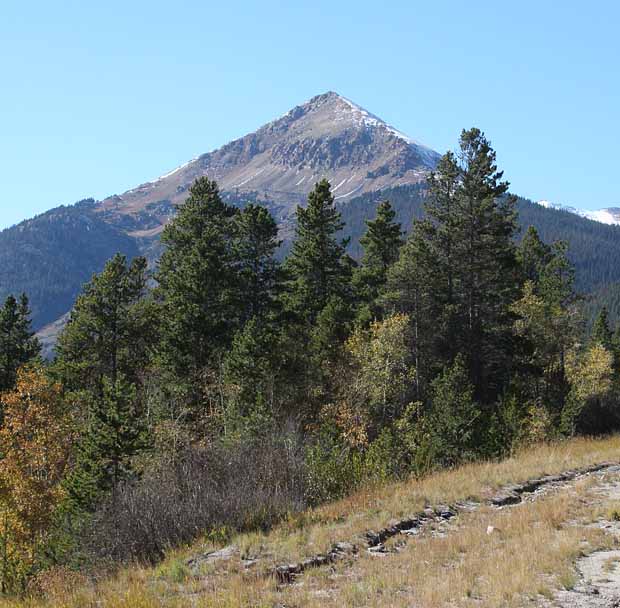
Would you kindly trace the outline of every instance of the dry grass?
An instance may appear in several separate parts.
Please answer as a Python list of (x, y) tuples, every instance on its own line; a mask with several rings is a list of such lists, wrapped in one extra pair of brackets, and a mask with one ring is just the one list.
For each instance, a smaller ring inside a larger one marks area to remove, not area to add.
[[(397, 555), (381, 559), (364, 554), (348, 571), (343, 568), (321, 588), (329, 590), (329, 596), (334, 604), (344, 607), (385, 605), (395, 608), (415, 606), (434, 608), (449, 606), (475, 606), (481, 608), (520, 606), (541, 596), (550, 597), (554, 588), (564, 587), (569, 588), (574, 584), (574, 560), (583, 552), (609, 546), (612, 541), (602, 530), (567, 525), (576, 518), (591, 518), (591, 509), (583, 500), (585, 488), (574, 494), (564, 493), (501, 511), (488, 508), (463, 517), (460, 527), (444, 538), (427, 536), (410, 543)], [(325, 605), (319, 585), (307, 585), (301, 590), (287, 590), (281, 598), (282, 604), (316, 608)], [(485, 532), (492, 525), (497, 531), (490, 535)]]
[(618, 568), (620, 561), (620, 557), (615, 556), (607, 559), (604, 563), (604, 571), (609, 573), (613, 572)]
[(294, 517), (290, 521), (268, 534), (248, 534), (238, 538), (241, 548), (250, 555), (269, 553), (279, 563), (309, 556), (325, 550), (334, 542), (350, 539), (367, 530), (384, 527), (389, 520), (407, 517), (429, 505), (445, 504), (469, 499), (478, 500), (488, 497), (501, 486), (547, 474), (551, 474), (608, 460), (620, 460), (620, 436), (603, 440), (578, 439), (557, 444), (535, 446), (501, 462), (476, 463), (441, 472), (424, 479), (367, 488), (344, 499)]
[[(65, 608), (138, 608), (191, 606), (221, 608), (244, 606), (324, 606), (332, 603), (344, 606), (470, 606), (517, 606), (517, 598), (548, 595), (551, 587), (559, 585), (570, 586), (573, 579), (572, 563), (577, 554), (609, 542), (600, 532), (567, 526), (568, 521), (588, 515), (584, 500), (584, 486), (576, 494), (565, 493), (502, 512), (486, 509), (461, 517), (459, 529), (445, 538), (424, 537), (408, 544), (402, 552), (384, 559), (362, 555), (352, 564), (340, 564), (334, 577), (327, 568), (305, 574), (302, 585), (277, 591), (274, 581), (243, 573), (236, 563), (199, 577), (191, 577), (183, 566), (188, 557), (210, 548), (209, 543), (199, 543), (188, 549), (175, 552), (157, 569), (132, 567), (96, 586), (72, 583), (48, 591), (48, 600), (5, 601), (1, 606), (16, 608), (54, 607)], [(290, 519), (270, 533), (241, 535), (233, 541), (248, 555), (262, 555), (272, 562), (290, 561), (325, 550), (332, 542), (351, 539), (365, 530), (381, 528), (390, 520), (412, 514), (429, 504), (439, 504), (486, 497), (502, 485), (608, 460), (620, 461), (620, 437), (599, 440), (578, 439), (560, 444), (537, 446), (499, 463), (477, 463), (421, 479), (367, 489), (350, 497)], [(489, 524), (502, 532), (486, 535)]]

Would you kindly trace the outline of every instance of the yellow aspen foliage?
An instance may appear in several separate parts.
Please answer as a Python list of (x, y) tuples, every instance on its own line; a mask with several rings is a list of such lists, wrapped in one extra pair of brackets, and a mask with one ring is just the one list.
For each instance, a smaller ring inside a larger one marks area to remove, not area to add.
[(26, 568), (35, 561), (37, 551), (43, 544), (50, 527), (54, 513), (63, 496), (61, 483), (70, 457), (73, 433), (68, 415), (63, 402), (60, 386), (50, 381), (40, 367), (28, 367), (19, 371), (15, 389), (0, 395), (4, 413), (4, 422), (0, 432), (0, 449), (2, 457), (0, 461), (0, 534), (2, 541), (0, 560), (3, 576), (2, 585), (6, 586), (8, 557), (18, 561)]
[(554, 378), (562, 364), (563, 353), (574, 344), (573, 312), (564, 308), (556, 303), (549, 303), (542, 297), (535, 293), (535, 284), (531, 281), (526, 281), (521, 298), (511, 306), (511, 310), (517, 317), (513, 327), (514, 333), (521, 338), (526, 339), (531, 348), (528, 358), (527, 364), (539, 367), (543, 372), (543, 378), (545, 382), (553, 382)]
[(571, 387), (572, 397), (582, 404), (591, 399), (600, 399), (605, 397), (611, 389), (613, 378), (613, 354), (600, 344), (596, 343), (580, 355), (575, 352), (570, 352), (567, 358), (567, 374)]
[(358, 372), (356, 379), (366, 396), (383, 410), (392, 405), (396, 405), (410, 386), (413, 376), (413, 369), (411, 362), (410, 346), (408, 342), (409, 316), (402, 314), (395, 314), (382, 321), (372, 322), (368, 331), (355, 331), (346, 344), (347, 350), (355, 362)]
[(337, 403), (329, 408), (332, 417), (340, 428), (345, 439), (354, 446), (366, 445), (368, 438), (368, 434), (372, 426), (374, 431), (383, 424), (396, 420), (407, 402), (413, 382), (415, 369), (412, 364), (409, 331), (409, 316), (402, 314), (394, 314), (381, 321), (372, 322), (368, 329), (356, 329), (344, 345), (349, 359), (350, 368), (345, 375), (346, 383), (342, 386)]

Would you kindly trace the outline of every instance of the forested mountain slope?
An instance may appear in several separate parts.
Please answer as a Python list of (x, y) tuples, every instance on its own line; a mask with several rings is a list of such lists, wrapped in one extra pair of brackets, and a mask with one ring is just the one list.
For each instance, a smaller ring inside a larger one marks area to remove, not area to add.
[[(0, 233), (0, 299), (11, 293), (26, 292), (32, 302), (34, 325), (37, 329), (55, 321), (69, 310), (82, 284), (102, 268), (106, 260), (119, 251), (130, 257), (146, 252), (154, 263), (161, 251), (157, 234), (151, 238), (130, 236), (131, 227), (104, 222), (91, 199), (72, 206), (59, 207)], [(608, 302), (607, 294), (615, 289), (605, 286), (620, 281), (620, 227), (606, 225), (583, 218), (568, 212), (545, 208), (525, 199), (518, 199), (519, 221), (522, 229), (534, 224), (544, 241), (565, 240), (569, 243), (569, 256), (576, 269), (577, 286), (581, 291), (598, 293), (591, 310), (600, 308), (599, 301)], [(374, 218), (378, 201), (389, 199), (397, 213), (397, 219), (407, 230), (415, 218), (423, 215), (424, 185), (418, 184), (369, 193), (339, 204), (345, 224), (343, 236), (351, 236), (349, 252), (358, 259), (360, 254), (359, 239), (365, 229), (365, 220)], [(288, 251), (292, 226), (288, 220), (283, 227), (283, 252)], [(241, 206), (244, 196), (231, 194), (227, 200)], [(247, 199), (270, 203), (256, 194), (248, 194)], [(272, 209), (277, 216), (279, 207), (272, 202)]]
[[(620, 281), (620, 227), (601, 223), (587, 219), (566, 211), (546, 208), (524, 198), (518, 198), (517, 207), (521, 234), (531, 225), (536, 227), (543, 241), (548, 242), (565, 239), (569, 246), (569, 259), (575, 265), (577, 289), (588, 293), (610, 283)], [(351, 237), (350, 252), (357, 258), (360, 253), (359, 239), (365, 230), (365, 220), (373, 218), (376, 212), (376, 205), (380, 200), (389, 199), (397, 214), (397, 219), (408, 230), (414, 218), (423, 217), (424, 191), (424, 184), (418, 184), (390, 189), (361, 196), (341, 204), (342, 219), (346, 222), (345, 234)]]
[(620, 320), (620, 282), (613, 282), (615, 283), (605, 284), (586, 296), (583, 307), (585, 312), (586, 319), (591, 323), (596, 317), (603, 306), (607, 309), (609, 321), (616, 325)]
[(105, 222), (93, 212), (94, 201), (88, 199), (73, 206), (59, 207), (1, 232), (0, 237), (0, 300), (12, 293), (27, 293), (31, 303), (35, 329), (54, 321), (67, 312), (72, 305), (82, 286), (95, 272), (99, 272), (110, 257), (119, 251), (132, 258), (139, 253), (138, 241), (113, 225)]
[(570, 212), (546, 209), (525, 199), (520, 199), (518, 206), (521, 228), (533, 225), (537, 228), (541, 237), (546, 243), (560, 239), (567, 241), (569, 245), (569, 258), (575, 267), (577, 288), (585, 292), (590, 292), (601, 286), (620, 280), (620, 227), (601, 223), (576, 216)]

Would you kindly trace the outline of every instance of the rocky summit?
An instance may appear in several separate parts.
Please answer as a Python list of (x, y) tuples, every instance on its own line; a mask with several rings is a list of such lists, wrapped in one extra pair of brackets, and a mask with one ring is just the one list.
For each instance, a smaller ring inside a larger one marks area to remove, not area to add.
[[(408, 137), (379, 118), (337, 93), (329, 92), (317, 96), (257, 130), (214, 151), (202, 155), (153, 181), (141, 185), (123, 194), (110, 197), (101, 203), (100, 210), (108, 217), (126, 215), (143, 218), (145, 213), (163, 223), (169, 218), (171, 206), (184, 200), (194, 179), (205, 175), (217, 181), (223, 191), (241, 195), (251, 193), (282, 207), (285, 214), (303, 201), (316, 182), (326, 177), (332, 185), (335, 198), (342, 200), (386, 188), (420, 182), (439, 159), (438, 153)], [(147, 227), (142, 219), (136, 222), (137, 237), (147, 229), (151, 234), (157, 230), (157, 223), (150, 222)]]

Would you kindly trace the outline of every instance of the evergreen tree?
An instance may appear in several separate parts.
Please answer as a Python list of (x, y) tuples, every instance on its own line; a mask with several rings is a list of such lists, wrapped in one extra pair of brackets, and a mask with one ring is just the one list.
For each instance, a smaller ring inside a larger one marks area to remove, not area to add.
[[(462, 287), (462, 273), (459, 274), (459, 253), (458, 249), (462, 219), (458, 212), (458, 202), (457, 197), (462, 180), (462, 169), (453, 153), (448, 152), (440, 160), (435, 171), (431, 173), (428, 179), (428, 196), (424, 206), (427, 218), (415, 222), (412, 230), (410, 250), (416, 252), (416, 263), (421, 268), (416, 272), (424, 276), (424, 289), (427, 295), (427, 307), (425, 314), (427, 319), (432, 319), (433, 328), (432, 332), (425, 331), (418, 327), (418, 332), (434, 334), (430, 348), (425, 354), (426, 361), (419, 361), (421, 368), (431, 370), (432, 375), (436, 374), (462, 350), (462, 343), (456, 338), (463, 327), (463, 315), (459, 313), (459, 291)], [(418, 325), (425, 322), (419, 318)]]
[[(515, 249), (513, 238), (515, 230), (514, 198), (505, 195), (508, 188), (495, 164), (495, 154), (483, 134), (477, 128), (462, 132), (459, 157), (447, 153), (430, 179), (425, 221), (417, 221), (402, 255), (414, 255), (414, 264), (401, 258), (398, 264), (402, 269), (414, 266), (415, 290), (396, 288), (396, 293), (410, 300), (413, 294), (418, 313), (413, 312), (395, 302), (398, 309), (409, 314), (416, 325), (415, 332), (420, 338), (416, 368), (429, 376), (421, 380), (420, 385), (426, 384), (443, 367), (452, 363), (458, 353), (462, 354), (478, 399), (490, 403), (506, 383), (513, 349), (511, 305), (518, 292)], [(404, 284), (411, 283), (411, 278), (398, 271)]]
[(237, 214), (237, 209), (222, 202), (216, 182), (202, 176), (191, 187), (189, 196), (172, 222), (163, 230), (161, 241), (166, 248), (160, 260), (156, 278), (158, 282), (157, 294), (162, 306), (162, 337), (160, 352), (165, 367), (171, 371), (177, 379), (191, 385), (214, 363), (230, 343), (235, 332), (240, 326), (241, 311), (240, 306), (239, 279), (235, 254), (235, 227), (232, 220)]
[(248, 204), (236, 217), (236, 233), (237, 241), (235, 255), (238, 259), (238, 263), (241, 317), (244, 322), (253, 317), (266, 315), (274, 310), (280, 289), (281, 275), (279, 265), (274, 256), (281, 243), (278, 239), (278, 229), (276, 221), (266, 208), (255, 204)]
[(480, 409), (475, 403), (473, 397), (474, 390), (468, 378), (468, 371), (462, 356), (458, 355), (453, 364), (447, 368), (431, 383), (430, 410), (428, 414), (430, 437), (434, 460), (445, 466), (452, 466), (462, 460), (472, 457), (476, 449), (483, 447), (474, 443), (476, 422), (480, 415)]
[(349, 334), (351, 327), (351, 306), (341, 297), (334, 295), (327, 302), (316, 318), (310, 337), (310, 345), (317, 367), (323, 367), (323, 371), (327, 372), (329, 365), (334, 363), (340, 355), (342, 345)]
[(459, 311), (464, 330), (461, 334), (461, 347), (469, 366), (471, 379), (478, 395), (486, 400), (493, 399), (506, 381), (512, 347), (510, 335), (512, 323), (510, 307), (517, 294), (515, 246), (513, 240), (516, 229), (515, 198), (507, 195), (509, 183), (502, 181), (503, 172), (497, 170), (495, 153), (481, 131), (474, 128), (462, 133), (460, 141), (460, 158), (461, 174), (457, 197), (455, 243), (457, 247), (455, 253), (460, 281)]
[(403, 242), (401, 225), (393, 220), (396, 214), (389, 201), (385, 200), (378, 205), (375, 220), (366, 220), (367, 230), (360, 240), (363, 250), (361, 264), (356, 270), (354, 276), (354, 282), (358, 296), (367, 305), (366, 316), (376, 316), (377, 310), (376, 301), (381, 290), (385, 285), (389, 268), (396, 262)]
[(145, 258), (136, 258), (129, 264), (124, 256), (117, 254), (106, 265), (84, 288), (75, 305), (68, 324), (59, 339), (54, 371), (63, 381), (68, 400), (74, 407), (75, 426), (79, 433), (76, 463), (66, 485), (72, 506), (80, 510), (93, 510), (101, 498), (125, 477), (130, 468), (130, 460), (136, 454), (140, 444), (138, 438), (143, 429), (145, 397), (144, 378), (157, 336), (157, 311), (153, 302), (146, 298), (147, 282), (147, 264)]
[(534, 226), (529, 226), (517, 249), (517, 258), (522, 274), (522, 280), (527, 280), (532, 281), (535, 286), (539, 283), (543, 272), (550, 260), (551, 256), (551, 248), (541, 240), (538, 232)]
[(12, 389), (15, 384), (18, 369), (39, 355), (41, 350), (40, 344), (31, 328), (30, 311), (28, 299), (24, 293), (18, 300), (12, 296), (8, 297), (0, 310), (0, 392)]
[(244, 324), (235, 334), (230, 350), (224, 360), (224, 378), (228, 400), (225, 431), (253, 428), (279, 415), (284, 394), (280, 381), (284, 353), (281, 342), (281, 333), (276, 326), (279, 298), (282, 288), (282, 272), (274, 254), (281, 243), (277, 238), (278, 232), (277, 224), (267, 209), (259, 205), (250, 203), (236, 217), (236, 255), (239, 286), (241, 320)]
[(604, 306), (601, 310), (594, 324), (591, 337), (592, 343), (602, 345), (608, 352), (613, 352), (613, 334), (611, 328), (610, 330), (607, 308)]
[(136, 405), (138, 402), (135, 385), (128, 382), (121, 373), (114, 382), (107, 378), (103, 380), (103, 396), (93, 402), (91, 408), (91, 416), (86, 429), (79, 441), (75, 466), (66, 481), (65, 485), (71, 504), (81, 511), (93, 511), (104, 497), (115, 489), (120, 481), (131, 478), (134, 474), (131, 462), (132, 458), (144, 448), (144, 427), (143, 418)]
[(429, 254), (434, 257), (441, 270), (436, 275), (438, 279), (435, 297), (449, 309), (453, 306), (456, 297), (457, 265), (457, 252), (459, 221), (456, 198), (462, 179), (462, 172), (453, 153), (447, 152), (440, 160), (435, 171), (430, 174), (428, 181), (429, 194), (425, 206), (427, 221), (418, 222), (418, 229), (421, 235), (430, 245)]
[(345, 253), (346, 241), (339, 242), (335, 236), (343, 227), (328, 181), (324, 179), (318, 183), (309, 195), (307, 208), (297, 207), (297, 219), (296, 236), (291, 253), (286, 262), (286, 269), (290, 275), (288, 301), (289, 306), (301, 319), (313, 324), (320, 312), (334, 295), (348, 301), (350, 293), (351, 261)]
[(541, 269), (537, 287), (538, 291), (545, 300), (550, 304), (566, 308), (575, 302), (574, 281), (575, 273), (574, 268), (568, 258), (568, 246), (566, 242), (562, 241), (555, 241), (550, 247), (546, 265)]
[(367, 230), (365, 235), (361, 237), (360, 242), (363, 247), (362, 266), (376, 274), (378, 282), (382, 284), (385, 280), (388, 269), (396, 260), (403, 242), (401, 225), (394, 221), (396, 215), (389, 201), (385, 200), (378, 205), (375, 220), (366, 220)]
[(430, 287), (435, 279), (431, 265), (427, 263), (431, 256), (429, 249), (429, 242), (420, 235), (420, 225), (416, 224), (413, 231), (401, 249), (398, 259), (388, 272), (385, 292), (381, 299), (382, 304), (390, 311), (405, 314), (411, 323), (411, 341), (409, 347), (413, 356), (415, 373), (414, 379), (416, 399), (421, 400), (433, 375), (433, 370), (438, 367), (438, 340), (442, 335), (437, 324), (430, 322), (430, 320), (437, 321), (438, 309), (433, 290)]
[(569, 389), (569, 385), (566, 373), (566, 356), (569, 349), (574, 343), (579, 332), (577, 314), (575, 308), (576, 297), (574, 291), (574, 269), (567, 256), (567, 244), (561, 241), (551, 244), (551, 253), (549, 261), (541, 274), (538, 289), (548, 308), (553, 318), (556, 328), (550, 339), (557, 349), (559, 361), (558, 365), (548, 371), (547, 376), (552, 395), (551, 400), (556, 409), (564, 408)]
[(268, 425), (279, 424), (285, 420), (300, 414), (299, 404), (304, 402), (304, 397), (301, 393), (301, 379), (307, 371), (307, 350), (294, 334), (263, 317), (252, 317), (235, 336), (231, 348), (224, 361), (224, 377), (227, 406), (223, 430), (226, 434), (264, 432)]
[(95, 276), (86, 284), (73, 309), (68, 324), (59, 338), (55, 368), (69, 391), (84, 391), (96, 397), (102, 397), (105, 378), (113, 384), (121, 374), (132, 383), (138, 383), (146, 367), (156, 338), (157, 317), (154, 304), (145, 298), (147, 289), (147, 263), (145, 258), (139, 257), (128, 263), (124, 255), (116, 254), (106, 265), (101, 273)]

